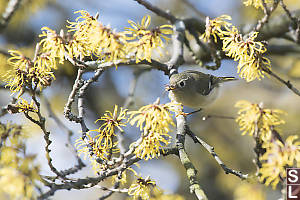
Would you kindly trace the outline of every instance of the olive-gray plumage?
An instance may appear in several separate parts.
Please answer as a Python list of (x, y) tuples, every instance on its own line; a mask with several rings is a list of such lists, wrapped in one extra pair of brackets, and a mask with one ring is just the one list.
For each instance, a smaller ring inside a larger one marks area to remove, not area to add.
[(226, 81), (237, 80), (232, 77), (218, 77), (208, 74), (197, 71), (192, 70), (188, 70), (177, 74), (173, 74), (170, 78), (168, 90), (170, 91), (169, 96), (178, 102), (186, 106), (194, 108), (199, 108), (208, 104), (215, 100), (217, 96), (219, 84)]

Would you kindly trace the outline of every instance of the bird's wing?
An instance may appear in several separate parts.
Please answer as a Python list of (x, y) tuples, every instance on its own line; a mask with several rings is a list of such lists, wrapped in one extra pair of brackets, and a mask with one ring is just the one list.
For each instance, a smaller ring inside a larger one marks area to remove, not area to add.
[(205, 96), (209, 94), (214, 87), (215, 78), (213, 75), (201, 73), (202, 72), (197, 73), (198, 72), (194, 73), (201, 77), (197, 80), (195, 85), (196, 89), (197, 92)]

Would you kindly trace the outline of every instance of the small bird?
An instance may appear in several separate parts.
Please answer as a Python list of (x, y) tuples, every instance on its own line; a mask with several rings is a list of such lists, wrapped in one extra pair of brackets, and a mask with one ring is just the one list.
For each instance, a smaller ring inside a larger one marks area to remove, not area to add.
[(170, 78), (169, 83), (170, 84), (166, 86), (166, 90), (169, 91), (169, 99), (173, 99), (177, 102), (189, 107), (194, 108), (199, 108), (213, 102), (217, 97), (219, 84), (228, 81), (239, 80), (233, 77), (218, 77), (208, 74), (197, 71), (192, 70), (188, 70), (177, 74), (173, 74)]

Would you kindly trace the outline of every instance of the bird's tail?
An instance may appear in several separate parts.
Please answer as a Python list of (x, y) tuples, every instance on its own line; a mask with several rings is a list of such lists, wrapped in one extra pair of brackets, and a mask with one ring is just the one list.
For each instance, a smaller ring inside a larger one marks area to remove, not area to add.
[(239, 80), (237, 78), (233, 77), (218, 77), (218, 82), (220, 83), (230, 81)]

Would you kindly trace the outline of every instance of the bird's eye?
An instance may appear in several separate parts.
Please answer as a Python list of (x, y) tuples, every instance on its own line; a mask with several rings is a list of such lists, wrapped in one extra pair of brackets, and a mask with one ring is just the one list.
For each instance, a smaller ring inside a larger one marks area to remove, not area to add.
[(186, 86), (185, 85), (185, 83), (186, 82), (183, 81), (179, 82), (179, 86), (182, 87)]

